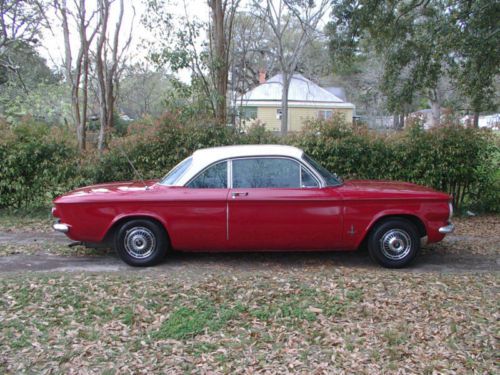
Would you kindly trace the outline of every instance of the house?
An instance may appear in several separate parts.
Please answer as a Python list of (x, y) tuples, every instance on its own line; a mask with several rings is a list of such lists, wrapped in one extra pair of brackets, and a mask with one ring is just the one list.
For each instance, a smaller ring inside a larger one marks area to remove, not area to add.
[[(334, 113), (342, 113), (348, 122), (352, 122), (355, 106), (326, 89), (319, 86), (310, 80), (299, 74), (294, 74), (290, 83), (288, 99), (288, 131), (300, 131), (308, 119), (331, 119)], [(242, 119), (248, 125), (258, 121), (265, 124), (267, 129), (273, 131), (280, 131), (281, 125), (281, 102), (283, 86), (282, 74), (277, 74), (266, 81), (264, 80), (256, 87), (237, 99), (236, 105)]]

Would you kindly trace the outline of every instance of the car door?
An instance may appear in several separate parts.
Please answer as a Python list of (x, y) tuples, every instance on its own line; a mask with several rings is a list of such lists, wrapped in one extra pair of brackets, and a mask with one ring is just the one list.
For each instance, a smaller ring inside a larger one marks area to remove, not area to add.
[(169, 233), (173, 248), (180, 250), (191, 251), (222, 250), (227, 249), (227, 211), (228, 183), (228, 172), (227, 161), (221, 161), (206, 168), (197, 175), (183, 187), (176, 188), (175, 199), (171, 204), (169, 215), (173, 218), (169, 221)]
[(309, 171), (305, 165), (294, 159), (282, 157), (252, 157), (231, 160), (231, 173), (232, 183), (228, 198), (228, 238), (231, 248), (242, 250), (305, 250), (334, 249), (341, 245), (342, 201), (335, 188), (322, 188), (318, 179)]

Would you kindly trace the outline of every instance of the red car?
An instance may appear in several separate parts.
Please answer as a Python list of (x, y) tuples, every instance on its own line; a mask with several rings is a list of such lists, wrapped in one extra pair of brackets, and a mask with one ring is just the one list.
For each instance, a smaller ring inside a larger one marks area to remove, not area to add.
[(169, 250), (190, 251), (286, 251), (356, 250), (365, 242), (372, 258), (383, 266), (392, 268), (405, 266), (413, 260), (422, 244), (440, 241), (455, 228), (450, 222), (452, 214), (451, 196), (416, 184), (388, 181), (344, 181), (328, 171), (298, 148), (278, 145), (250, 145), (246, 146), (231, 146), (199, 150), (176, 166), (162, 180), (102, 184), (77, 189), (54, 200), (53, 215), (60, 220), (52, 227), (74, 240), (90, 246), (98, 243), (111, 244), (123, 260), (132, 266), (149, 266), (160, 262)]

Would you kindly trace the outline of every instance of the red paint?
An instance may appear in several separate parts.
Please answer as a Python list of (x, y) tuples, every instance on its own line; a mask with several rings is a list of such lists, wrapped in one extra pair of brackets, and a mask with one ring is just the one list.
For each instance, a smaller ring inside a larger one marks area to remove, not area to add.
[[(174, 249), (188, 251), (301, 250), (356, 249), (377, 220), (390, 215), (408, 215), (419, 219), (425, 227), (429, 242), (438, 242), (445, 236), (438, 232), (438, 228), (448, 223), (448, 203), (451, 196), (418, 185), (386, 181), (347, 181), (342, 186), (308, 189), (194, 189), (164, 186), (147, 181), (150, 188), (146, 191), (142, 184), (130, 182), (96, 185), (75, 190), (54, 200), (56, 217), (71, 227), (67, 235), (74, 240), (88, 242), (101, 242), (113, 225), (122, 219), (140, 216), (154, 218), (164, 226)], [(232, 197), (234, 192), (243, 194)]]

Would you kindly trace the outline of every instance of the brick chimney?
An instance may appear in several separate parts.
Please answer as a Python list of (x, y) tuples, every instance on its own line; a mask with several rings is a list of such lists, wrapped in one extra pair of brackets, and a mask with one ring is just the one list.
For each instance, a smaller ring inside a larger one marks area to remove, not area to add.
[(262, 84), (266, 82), (266, 70), (262, 68), (259, 71), (259, 84)]

